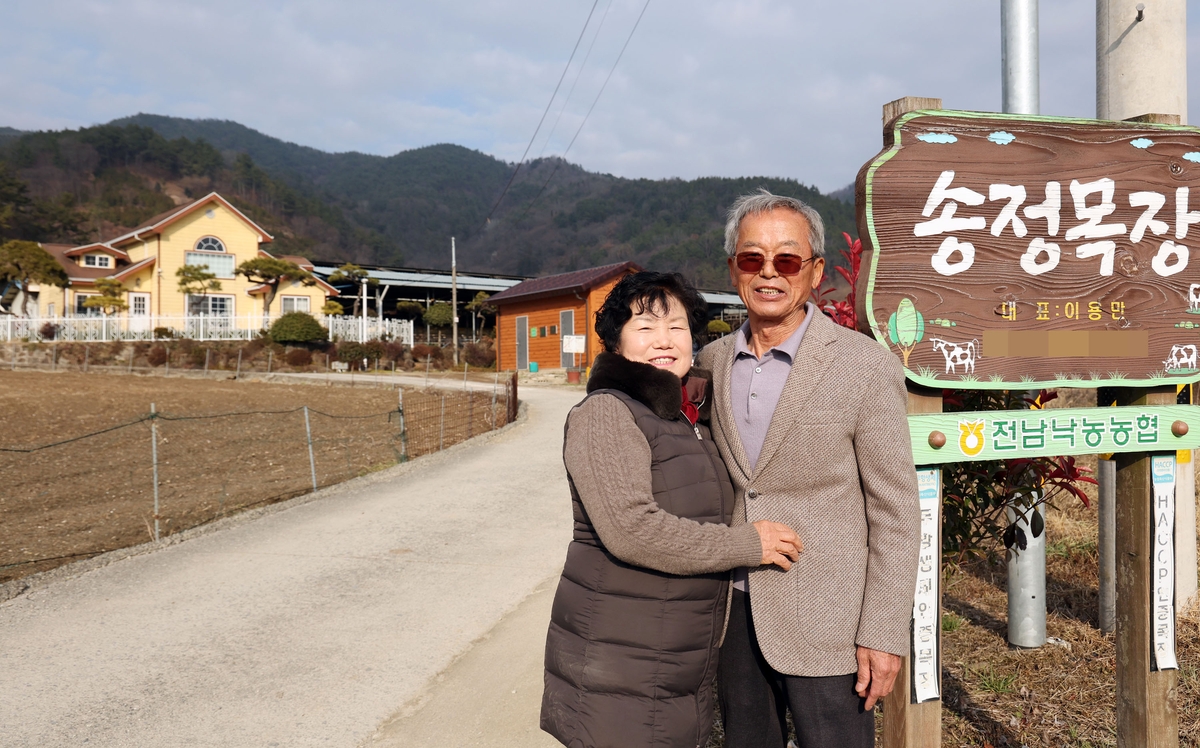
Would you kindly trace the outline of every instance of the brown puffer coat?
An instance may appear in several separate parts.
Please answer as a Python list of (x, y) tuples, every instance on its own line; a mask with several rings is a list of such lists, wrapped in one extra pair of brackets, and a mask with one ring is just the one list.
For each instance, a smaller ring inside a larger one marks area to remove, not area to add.
[[(541, 727), (570, 748), (703, 747), (711, 731), (717, 652), (723, 630), (729, 576), (728, 572), (678, 576), (628, 564), (611, 555), (601, 540), (571, 479), (574, 532), (553, 607), (546, 649)], [(702, 523), (729, 524), (734, 503), (733, 487), (705, 424), (693, 427), (681, 413), (680, 380), (672, 374), (610, 354), (600, 354), (588, 383), (589, 398), (603, 392), (624, 401), (651, 448), (653, 499), (666, 512)], [(711, 378), (695, 371), (689, 378), (689, 391)]]

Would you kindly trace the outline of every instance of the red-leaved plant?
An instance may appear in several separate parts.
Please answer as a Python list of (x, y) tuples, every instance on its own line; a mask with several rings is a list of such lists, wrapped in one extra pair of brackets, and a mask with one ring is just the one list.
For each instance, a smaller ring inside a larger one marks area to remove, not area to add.
[(842, 232), (848, 248), (840, 251), (848, 267), (835, 266), (834, 270), (842, 276), (849, 284), (849, 291), (844, 299), (831, 298), (836, 289), (830, 281), (828, 274), (823, 274), (815, 302), (818, 307), (830, 315), (837, 324), (852, 329), (857, 329), (856, 298), (856, 284), (860, 273), (863, 250), (861, 240), (851, 238), (848, 233)]
[[(1006, 510), (1010, 508), (1026, 522), (1036, 538), (1044, 529), (1041, 507), (1064, 495), (1074, 496), (1086, 506), (1090, 504), (1079, 484), (1096, 482), (1088, 469), (1077, 465), (1074, 457), (1026, 457), (1004, 460), (941, 464), (943, 483), (943, 553), (955, 555), (959, 561), (968, 556), (994, 552), (998, 540), (1008, 549), (1025, 550), (1028, 540), (1022, 527), (1007, 522)], [(844, 299), (832, 298), (837, 289), (824, 274), (815, 299), (816, 305), (844, 327), (857, 330), (856, 293), (863, 252), (862, 242), (843, 232), (847, 248), (840, 251), (848, 267), (833, 268), (849, 283), (849, 290)], [(966, 390), (943, 390), (943, 405), (947, 412), (1027, 409), (1044, 405), (1058, 397), (1055, 391), (1041, 390), (1035, 398), (1023, 391)]]

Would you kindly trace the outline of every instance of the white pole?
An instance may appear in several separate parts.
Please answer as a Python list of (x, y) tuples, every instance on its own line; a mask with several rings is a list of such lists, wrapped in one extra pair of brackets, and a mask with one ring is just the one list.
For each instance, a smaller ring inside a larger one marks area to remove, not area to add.
[(358, 342), (365, 343), (367, 339), (366, 335), (367, 299), (366, 293), (367, 279), (364, 277), (361, 282), (361, 304), (362, 308), (360, 320), (360, 338)]
[(154, 521), (154, 541), (160, 540), (160, 521), (159, 517), (160, 505), (158, 465), (157, 444), (156, 413), (155, 403), (151, 403), (150, 411), (151, 415), (152, 457), (153, 489), (153, 493), (154, 505), (153, 509)]
[(452, 338), (453, 362), (456, 367), (459, 362), (458, 349), (458, 326), (457, 303), (456, 264), (456, 253), (455, 238), (452, 236), (451, 280), (452, 300), (451, 299), (452, 311)]
[(307, 404), (304, 408), (304, 415), (307, 441), (308, 453), (310, 464), (310, 468), (313, 491), (318, 491), (317, 479), (315, 469), (315, 463), (310, 422), (309, 411)]
[(1123, 120), (1145, 114), (1179, 115), (1182, 123), (1187, 123), (1187, 9), (1185, 0), (1155, 0), (1151, 3), (1132, 0), (1096, 0), (1096, 110), (1098, 119)]
[[(1016, 114), (1038, 114), (1040, 110), (1038, 0), (1001, 0), (1002, 47), (1001, 51), (1003, 112)], [(1006, 512), (1010, 524), (1017, 524), (1024, 532), (1027, 542), (1026, 550), (1013, 549), (1008, 555), (1008, 640), (1011, 645), (1026, 648), (1041, 647), (1046, 641), (1045, 554), (1046, 539), (1044, 527), (1036, 539), (1027, 521), (1019, 519), (1011, 509)], [(1027, 518), (1032, 521), (1035, 510), (1027, 510)], [(1027, 497), (1031, 506), (1037, 496)]]

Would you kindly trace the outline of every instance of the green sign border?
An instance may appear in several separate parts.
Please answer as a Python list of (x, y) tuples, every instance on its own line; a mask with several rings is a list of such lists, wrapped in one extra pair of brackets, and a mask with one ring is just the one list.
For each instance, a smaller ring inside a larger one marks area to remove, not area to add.
[[(873, 215), (872, 195), (875, 172), (899, 152), (902, 138), (901, 127), (916, 118), (934, 116), (971, 120), (976, 119), (1006, 120), (1016, 122), (1039, 122), (1076, 125), (1121, 125), (1140, 129), (1200, 133), (1200, 128), (1184, 125), (1120, 122), (1102, 120), (1031, 115), (1015, 116), (995, 113), (951, 110), (916, 110), (899, 116), (892, 125), (893, 143), (890, 149), (876, 157), (871, 163), (866, 175), (865, 204), (866, 227), (872, 249), (865, 301), (865, 309), (872, 333), (876, 340), (891, 352), (885, 334), (876, 319), (873, 303), (874, 288), (880, 251)], [(911, 382), (934, 388), (990, 390), (1057, 388), (1093, 388), (1104, 385), (1128, 387), (1158, 386), (1168, 384), (1184, 384), (1200, 381), (1200, 372), (1172, 377), (1140, 379), (1079, 378), (1011, 381), (1005, 380), (941, 379), (936, 376), (924, 376), (905, 367), (905, 375)]]
[[(915, 465), (935, 465), (948, 463), (1047, 456), (1065, 456), (1107, 453), (1150, 452), (1167, 452), (1200, 448), (1200, 409), (1193, 405), (1137, 406), (1091, 408), (1011, 410), (908, 415), (908, 419)], [(1074, 419), (1081, 424), (1084, 418), (1107, 423), (1112, 416), (1135, 422), (1140, 415), (1157, 416), (1157, 438), (1154, 443), (1139, 442), (1135, 433), (1130, 435), (1125, 445), (1119, 445), (1105, 437), (1098, 446), (1088, 446), (1080, 435), (1083, 431), (1075, 431), (1074, 446), (1052, 439), (1048, 431), (1045, 437), (1045, 448), (1024, 450), (1019, 442), (1014, 450), (997, 451), (991, 447), (990, 438), (994, 423), (1003, 421), (1020, 423), (1056, 419), (1060, 422)], [(965, 454), (960, 446), (960, 422), (973, 422), (984, 421), (984, 445), (976, 455)], [(1172, 434), (1172, 423), (1182, 421), (1190, 426), (1187, 434), (1181, 437)], [(930, 445), (930, 435), (937, 430), (945, 436), (945, 445), (937, 449)]]

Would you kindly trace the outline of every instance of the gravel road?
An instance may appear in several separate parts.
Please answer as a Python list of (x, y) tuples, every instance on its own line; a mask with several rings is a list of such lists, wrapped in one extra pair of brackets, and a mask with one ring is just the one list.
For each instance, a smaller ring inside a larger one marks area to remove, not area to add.
[[(580, 389), (523, 387), (520, 394), (529, 411), (525, 422), (443, 452), (222, 526), (178, 542), (76, 573), (60, 570), (50, 581), (33, 579), (29, 592), (0, 604), (0, 741), (5, 746), (354, 746), (366, 743), (401, 745), (399, 728), (430, 732), (430, 725), (414, 723), (460, 671), (485, 655), (484, 671), (521, 671), (530, 689), (540, 689), (538, 640), (529, 629), (543, 626), (546, 591), (561, 567), (570, 533), (570, 513), (561, 458), (562, 424), (568, 409), (583, 396)], [(543, 740), (526, 724), (537, 715), (525, 693), (523, 716), (510, 715), (512, 736), (495, 732), (474, 745), (533, 745)], [(467, 715), (494, 699), (488, 688), (470, 693), (460, 706)], [(504, 623), (509, 613), (524, 620), (516, 640)], [(493, 629), (508, 646), (488, 642)]]

